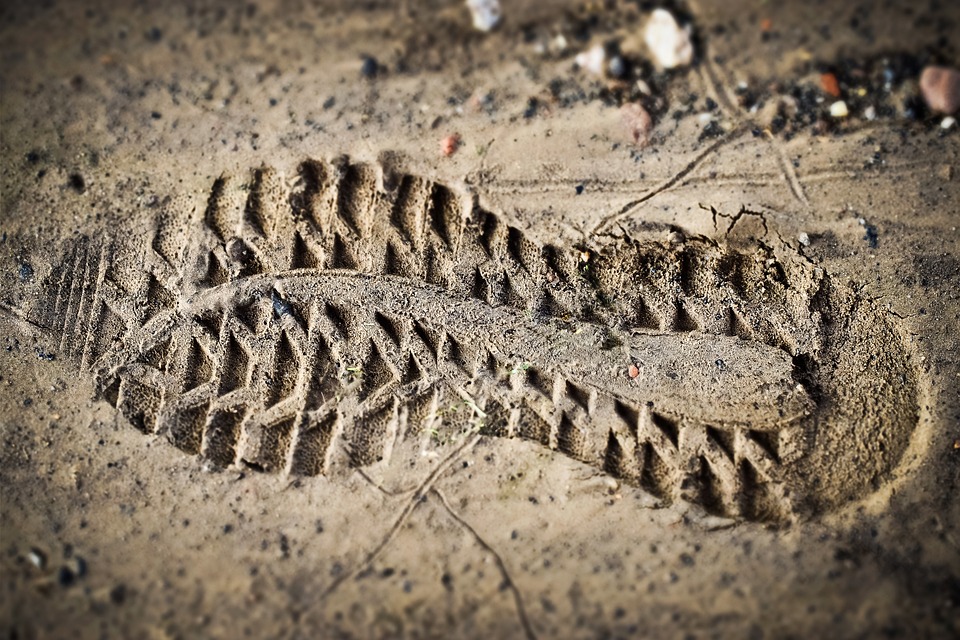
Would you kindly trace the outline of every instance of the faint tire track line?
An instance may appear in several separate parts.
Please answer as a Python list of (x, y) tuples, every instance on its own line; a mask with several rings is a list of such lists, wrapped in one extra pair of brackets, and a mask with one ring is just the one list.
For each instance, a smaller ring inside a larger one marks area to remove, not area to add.
[(522, 596), (514, 581), (511, 577), (502, 556), (460, 515), (451, 506), (443, 493), (435, 487), (431, 487), (428, 491), (436, 495), (447, 512), (459, 525), (473, 536), (477, 543), (493, 556), (507, 587), (511, 591), (517, 608), (517, 612), (527, 638), (531, 640), (536, 640), (536, 636), (526, 612)]
[(697, 168), (709, 157), (721, 148), (739, 137), (745, 131), (745, 127), (740, 126), (733, 129), (722, 136), (697, 155), (684, 167), (663, 183), (639, 198), (628, 203), (615, 213), (603, 217), (600, 221), (589, 233), (595, 235), (606, 230), (613, 224), (634, 213), (638, 207), (676, 185)]
[(320, 600), (324, 600), (340, 587), (344, 582), (357, 575), (371, 565), (387, 547), (429, 490), (442, 473), (446, 471), (460, 456), (478, 443), (482, 436), (477, 435), (461, 445), (447, 456), (424, 480), (417, 488), (405, 505), (391, 527), (378, 545), (368, 553), (364, 560), (352, 570), (338, 576), (320, 595)]

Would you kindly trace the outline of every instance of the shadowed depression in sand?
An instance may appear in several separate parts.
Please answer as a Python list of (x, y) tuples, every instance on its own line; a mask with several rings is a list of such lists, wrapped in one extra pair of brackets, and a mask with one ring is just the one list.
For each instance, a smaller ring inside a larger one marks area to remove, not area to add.
[(840, 3), (504, 1), (477, 19), (462, 0), (388, 2), (191, 0), (160, 5), (87, 0), (67, 3), (11, 2), (0, 8), (0, 633), (9, 638), (389, 638), (956, 637), (960, 603), (960, 359), (958, 126), (921, 74), (959, 66), (954, 5)]

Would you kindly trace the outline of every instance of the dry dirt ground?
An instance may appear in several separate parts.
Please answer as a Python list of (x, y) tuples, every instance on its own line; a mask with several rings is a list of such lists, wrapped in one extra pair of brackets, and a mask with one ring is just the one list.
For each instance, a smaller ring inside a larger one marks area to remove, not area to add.
[[(668, 7), (693, 27), (695, 63), (666, 73), (650, 64), (639, 34), (653, 3), (504, 0), (504, 20), (491, 34), (474, 31), (463, 2), (190, 2), (10, 2), (0, 8), (0, 483), (0, 626), (5, 638), (728, 637), (956, 637), (960, 630), (960, 254), (957, 134), (917, 98), (917, 74), (925, 64), (959, 65), (957, 4), (693, 2)], [(590, 75), (573, 58), (596, 43), (618, 60), (617, 77)], [(636, 141), (624, 121), (623, 104), (643, 104), (655, 126)], [(831, 118), (828, 108), (842, 97), (850, 114)], [(459, 147), (441, 154), (441, 140), (457, 134)]]

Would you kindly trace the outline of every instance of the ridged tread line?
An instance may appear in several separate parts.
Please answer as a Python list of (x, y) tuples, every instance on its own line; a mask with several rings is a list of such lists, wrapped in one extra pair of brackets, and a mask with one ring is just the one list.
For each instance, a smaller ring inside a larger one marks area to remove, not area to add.
[[(448, 187), (407, 175), (392, 196), (377, 187), (377, 172), (367, 165), (311, 163), (300, 165), (301, 189), (286, 194), (272, 169), (258, 168), (243, 183), (226, 175), (216, 179), (201, 217), (211, 237), (199, 250), (218, 265), (193, 285), (199, 289), (258, 274), (297, 268), (348, 268), (413, 277), (492, 305), (509, 305), (553, 316), (605, 321), (649, 330), (704, 331), (783, 342), (750, 319), (748, 303), (758, 282), (771, 283), (754, 260), (705, 248), (682, 248), (676, 269), (668, 253), (643, 257), (634, 273), (608, 268), (602, 254), (577, 261), (574, 252), (531, 242), (523, 232), (456, 196)], [(245, 461), (265, 469), (311, 474), (324, 473), (339, 439), (349, 439), (354, 464), (365, 464), (383, 457), (384, 440), (399, 436), (389, 431), (423, 408), (414, 401), (397, 404), (393, 396), (437, 384), (453, 367), (469, 379), (494, 355), (468, 352), (457, 337), (419, 325), (390, 322), (376, 310), (362, 321), (382, 329), (378, 340), (359, 329), (358, 318), (328, 302), (323, 310), (313, 309), (305, 329), (286, 315), (287, 326), (271, 338), (285, 353), (260, 349), (272, 310), (268, 300), (259, 301), (253, 319), (230, 313), (220, 321), (218, 337), (197, 326), (188, 338), (166, 348), (180, 359), (114, 371), (103, 389), (117, 389), (115, 403), (142, 431), (168, 430), (175, 445), (222, 465)], [(776, 456), (737, 432), (732, 457), (707, 439), (707, 425), (678, 425), (666, 433), (644, 407), (612, 407), (621, 401), (604, 400), (599, 413), (589, 392), (565, 381), (562, 391), (530, 404), (528, 385), (486, 398), (506, 414), (500, 431), (536, 441), (631, 480), (665, 498), (678, 497), (678, 476), (700, 473), (698, 492), (709, 493), (725, 513), (749, 511), (734, 486), (776, 481)], [(92, 258), (86, 243), (78, 243), (56, 288), (51, 325), (64, 318), (61, 346), (66, 347), (80, 328), (85, 330), (81, 363), (94, 367), (93, 339), (109, 291), (105, 255)], [(346, 416), (332, 397), (313, 407), (312, 386), (321, 343), (340, 377), (348, 366), (332, 345), (345, 344), (352, 353), (359, 339), (369, 343), (362, 369), (390, 371), (383, 379), (357, 384), (363, 396)], [(379, 433), (345, 428), (350, 417), (388, 416)], [(238, 358), (245, 361), (240, 377), (224, 368), (238, 366)], [(297, 263), (305, 246), (312, 251), (307, 264)], [(523, 420), (534, 419), (545, 427), (533, 428)], [(207, 347), (191, 335), (205, 336)]]

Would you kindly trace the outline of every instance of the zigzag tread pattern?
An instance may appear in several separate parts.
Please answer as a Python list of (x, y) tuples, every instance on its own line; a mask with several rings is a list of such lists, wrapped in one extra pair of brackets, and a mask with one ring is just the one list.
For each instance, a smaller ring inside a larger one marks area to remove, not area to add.
[[(215, 179), (205, 202), (191, 219), (161, 223), (145, 251), (139, 279), (113, 265), (109, 244), (79, 240), (50, 286), (50, 303), (41, 317), (73, 360), (98, 373), (100, 394), (144, 433), (163, 433), (177, 447), (221, 467), (240, 464), (264, 471), (312, 475), (388, 461), (397, 449), (427, 444), (439, 434), (479, 433), (534, 441), (639, 486), (667, 501), (686, 499), (715, 513), (755, 520), (783, 520), (818, 497), (800, 481), (816, 411), (809, 354), (823, 353), (822, 332), (808, 305), (799, 309), (787, 294), (795, 285), (767, 252), (739, 253), (698, 238), (676, 245), (628, 240), (595, 248), (543, 245), (478, 205), (475, 198), (418, 176), (402, 176), (391, 191), (384, 187), (381, 169), (339, 158), (331, 162), (308, 160), (298, 167), (293, 187), (270, 166)], [(751, 385), (725, 372), (739, 356), (776, 375)], [(701, 354), (731, 354), (696, 367), (690, 364)], [(190, 242), (184, 256), (177, 251), (185, 229)]]

